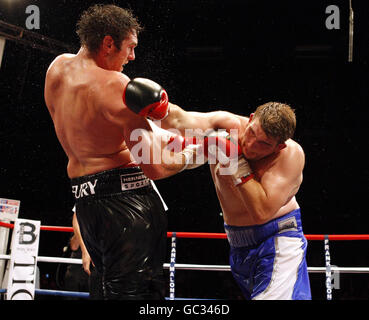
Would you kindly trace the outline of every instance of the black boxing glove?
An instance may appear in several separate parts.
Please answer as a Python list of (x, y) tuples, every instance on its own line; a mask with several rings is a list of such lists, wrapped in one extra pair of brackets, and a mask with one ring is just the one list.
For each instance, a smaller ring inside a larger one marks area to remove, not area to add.
[(128, 108), (137, 114), (151, 119), (152, 120), (161, 120), (165, 118), (169, 113), (169, 109), (168, 96), (165, 90), (158, 84), (151, 80), (144, 78), (135, 78), (129, 82), (124, 90), (123, 97), (123, 101)]

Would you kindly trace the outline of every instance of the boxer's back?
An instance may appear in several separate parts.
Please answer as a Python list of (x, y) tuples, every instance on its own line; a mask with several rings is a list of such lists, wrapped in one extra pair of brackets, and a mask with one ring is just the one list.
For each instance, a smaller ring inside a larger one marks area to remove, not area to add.
[(107, 120), (104, 114), (103, 106), (99, 101), (109, 102), (109, 96), (103, 96), (111, 81), (116, 81), (116, 72), (108, 71), (98, 67), (90, 60), (82, 59), (76, 55), (65, 54), (60, 56), (51, 64), (47, 73), (45, 85), (45, 98), (48, 108), (53, 120), (57, 136), (69, 159), (68, 168), (68, 174), (71, 178), (94, 173), (124, 165), (130, 162), (130, 153), (124, 141), (122, 128)]

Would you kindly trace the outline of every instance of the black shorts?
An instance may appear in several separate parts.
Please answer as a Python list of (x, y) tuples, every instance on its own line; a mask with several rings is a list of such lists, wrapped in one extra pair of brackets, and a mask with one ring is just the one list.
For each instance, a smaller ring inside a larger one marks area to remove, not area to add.
[(163, 205), (159, 196), (152, 186), (151, 181), (147, 178), (139, 167), (122, 168), (105, 171), (97, 174), (80, 177), (71, 180), (72, 190), (76, 199), (76, 213), (82, 236), (87, 249), (98, 272), (102, 274), (104, 299), (164, 299), (165, 289), (165, 282), (163, 278), (163, 265), (165, 261), (166, 247), (167, 218)]

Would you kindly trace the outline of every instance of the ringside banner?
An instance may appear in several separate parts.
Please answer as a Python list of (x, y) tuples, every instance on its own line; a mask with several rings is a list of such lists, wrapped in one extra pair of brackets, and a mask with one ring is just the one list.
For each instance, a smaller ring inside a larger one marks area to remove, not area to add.
[(0, 198), (0, 220), (11, 221), (15, 221), (18, 217), (20, 205), (20, 201), (18, 200), (14, 200), (10, 199)]

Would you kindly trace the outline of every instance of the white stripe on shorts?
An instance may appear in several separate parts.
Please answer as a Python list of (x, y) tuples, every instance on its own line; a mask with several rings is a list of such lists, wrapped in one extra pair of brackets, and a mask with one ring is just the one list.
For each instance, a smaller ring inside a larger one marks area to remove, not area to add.
[(295, 283), (297, 279), (299, 267), (303, 259), (304, 253), (302, 248), (303, 244), (302, 239), (297, 237), (286, 237), (280, 236), (274, 238), (276, 253), (270, 282), (265, 290), (253, 298), (253, 300), (291, 300)]

